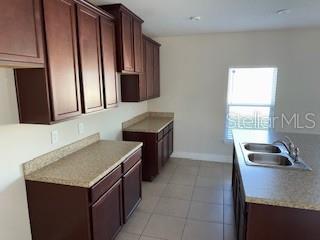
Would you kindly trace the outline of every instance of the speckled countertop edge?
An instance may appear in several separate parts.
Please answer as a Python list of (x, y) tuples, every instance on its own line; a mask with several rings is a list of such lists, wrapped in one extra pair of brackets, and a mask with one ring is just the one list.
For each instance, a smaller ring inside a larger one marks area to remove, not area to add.
[[(132, 132), (156, 133), (159, 133), (171, 123), (174, 121), (174, 113), (168, 112), (148, 112), (143, 114), (142, 114), (135, 117), (127, 121), (122, 124), (123, 128), (122, 129), (123, 131)], [(148, 126), (148, 124), (152, 123), (153, 119), (156, 122), (154, 123), (161, 126), (156, 128)], [(147, 126), (143, 127), (140, 126), (144, 124)]]
[(123, 131), (132, 132), (136, 132), (153, 133), (158, 133), (160, 132), (165, 128), (171, 123), (175, 120), (173, 119), (168, 119), (167, 122), (162, 125), (162, 127), (161, 127), (157, 130), (146, 130), (137, 128), (133, 128), (135, 127), (133, 126), (123, 129)]
[(305, 204), (301, 203), (298, 202), (294, 203), (287, 201), (273, 200), (261, 198), (257, 198), (249, 197), (246, 196), (245, 200), (247, 203), (258, 204), (268, 205), (281, 207), (285, 207), (301, 209), (308, 210), (314, 210), (318, 211), (320, 210), (320, 206), (315, 206), (309, 205), (311, 206), (306, 206)]
[(125, 160), (132, 154), (140, 148), (141, 148), (143, 144), (139, 143), (138, 145), (126, 154), (120, 159), (96, 177), (91, 181), (89, 182), (81, 181), (77, 180), (77, 182), (65, 180), (64, 179), (48, 178), (44, 176), (42, 177), (36, 176), (35, 178), (32, 174), (26, 175), (25, 176), (25, 180), (35, 181), (42, 182), (59, 184), (78, 187), (89, 188), (96, 184), (98, 182), (109, 173), (111, 172)]

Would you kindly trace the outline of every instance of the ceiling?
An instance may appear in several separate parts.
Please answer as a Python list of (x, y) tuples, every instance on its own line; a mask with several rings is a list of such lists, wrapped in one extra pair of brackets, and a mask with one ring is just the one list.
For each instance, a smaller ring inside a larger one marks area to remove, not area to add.
[[(292, 28), (311, 27), (320, 26), (320, 0), (90, 0), (93, 4), (100, 5), (121, 2), (144, 20), (143, 30), (147, 34), (153, 37), (158, 37), (179, 35), (198, 34), (217, 32), (230, 32)], [(290, 14), (277, 14), (276, 12), (281, 9), (290, 9)], [(201, 16), (201, 21), (192, 21), (188, 19), (192, 16)]]

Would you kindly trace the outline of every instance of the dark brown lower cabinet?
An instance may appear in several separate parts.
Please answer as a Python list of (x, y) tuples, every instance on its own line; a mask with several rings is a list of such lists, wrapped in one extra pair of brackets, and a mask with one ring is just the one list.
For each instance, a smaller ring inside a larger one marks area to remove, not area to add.
[(133, 212), (138, 204), (141, 200), (141, 149), (139, 149), (125, 160), (124, 162), (90, 188), (80, 187), (49, 183), (39, 182), (26, 180), (26, 185), (29, 213), (32, 235), (32, 240), (113, 240), (121, 228), (123, 224)]
[(135, 132), (123, 131), (123, 140), (128, 141), (136, 141), (143, 142), (142, 153), (142, 180), (147, 181), (152, 181), (159, 173), (163, 165), (167, 162), (173, 151), (173, 121), (161, 131), (157, 133)]
[(173, 152), (173, 139), (174, 141), (173, 136), (174, 136), (173, 133), (173, 129), (172, 127), (169, 131), (168, 136), (169, 134), (168, 138), (169, 138), (168, 142), (169, 141), (168, 145), (169, 149), (168, 152), (169, 150), (169, 156), (171, 156)]
[(163, 146), (162, 150), (163, 152), (162, 165), (165, 165), (169, 158), (169, 136), (168, 132), (164, 134), (163, 139)]
[(234, 200), (235, 219), (237, 240), (300, 240), (302, 239), (315, 240), (319, 239), (320, 233), (320, 228), (318, 227), (320, 220), (320, 212), (311, 210), (284, 207), (250, 203), (246, 202), (236, 151), (234, 149), (233, 160), (232, 189)]
[(31, 181), (26, 181), (26, 188), (30, 221), (32, 237), (32, 240), (49, 240), (66, 239), (75, 240), (79, 239), (84, 240), (91, 240), (90, 217), (90, 203), (88, 189), (84, 188), (63, 185)]
[(239, 167), (236, 163), (233, 166), (233, 171), (232, 184), (233, 188), (234, 204), (234, 210), (236, 231), (238, 238), (236, 239), (241, 240), (247, 239), (246, 238), (246, 228), (247, 210), (247, 206), (245, 202), (245, 197), (239, 172)]
[(124, 221), (126, 222), (133, 212), (139, 203), (140, 203), (142, 195), (141, 191), (142, 171), (142, 167), (141, 160), (139, 160), (139, 162), (126, 173), (124, 174), (123, 179), (123, 187), (124, 197), (123, 195), (124, 203)]
[(116, 184), (95, 203), (93, 204), (91, 212), (92, 212), (92, 224), (93, 240), (99, 240), (114, 239), (117, 234), (120, 230), (122, 225), (122, 178)]
[(162, 162), (164, 158), (164, 141), (162, 137), (159, 141), (158, 139), (157, 148), (158, 158), (156, 159), (158, 159), (157, 163), (158, 165), (158, 169), (161, 169), (162, 165), (163, 167), (163, 162)]

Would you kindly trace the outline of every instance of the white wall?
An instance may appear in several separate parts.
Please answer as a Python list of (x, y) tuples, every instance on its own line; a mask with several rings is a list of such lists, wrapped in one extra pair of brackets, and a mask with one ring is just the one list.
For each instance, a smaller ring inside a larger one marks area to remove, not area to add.
[[(315, 29), (303, 30), (272, 31), (262, 32), (224, 33), (205, 35), (157, 38), (162, 45), (161, 50), (161, 98), (148, 102), (148, 110), (153, 111), (175, 111), (175, 155), (179, 156), (222, 161), (231, 161), (231, 145), (223, 143), (224, 133), (224, 122), (229, 66), (275, 66), (279, 67), (278, 86), (276, 100), (276, 114), (287, 113), (320, 112), (320, 81), (319, 77), (320, 65), (320, 29)], [(290, 128), (286, 131), (306, 131), (306, 129), (302, 130)], [(315, 130), (320, 132), (319, 127)]]
[[(14, 124), (18, 122), (17, 105), (15, 95), (13, 72), (11, 69), (0, 68), (0, 125), (0, 156), (0, 240), (30, 240), (31, 238), (27, 208), (26, 194), (22, 170), (22, 164), (38, 156), (97, 132), (101, 132), (101, 137), (105, 139), (121, 139), (121, 123), (137, 115), (147, 111), (147, 103), (131, 104), (121, 103), (118, 108), (58, 124), (50, 126)], [(57, 145), (52, 145), (50, 133), (54, 129), (59, 131), (60, 140)], [(81, 137), (78, 133), (78, 123), (81, 122), (85, 124), (85, 132)]]
[(12, 70), (8, 69), (0, 68), (0, 121), (0, 125), (6, 124), (17, 123), (18, 123), (19, 119), (18, 113), (17, 106), (14, 75), (13, 76)]

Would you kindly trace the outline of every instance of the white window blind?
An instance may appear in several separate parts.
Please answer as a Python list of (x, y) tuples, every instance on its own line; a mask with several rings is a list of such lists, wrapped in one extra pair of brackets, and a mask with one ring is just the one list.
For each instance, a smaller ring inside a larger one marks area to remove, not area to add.
[(272, 126), (271, 116), (273, 118), (277, 77), (277, 68), (229, 68), (229, 75), (228, 92), (226, 113), (225, 134), (225, 140), (232, 140), (232, 129), (266, 129)]

